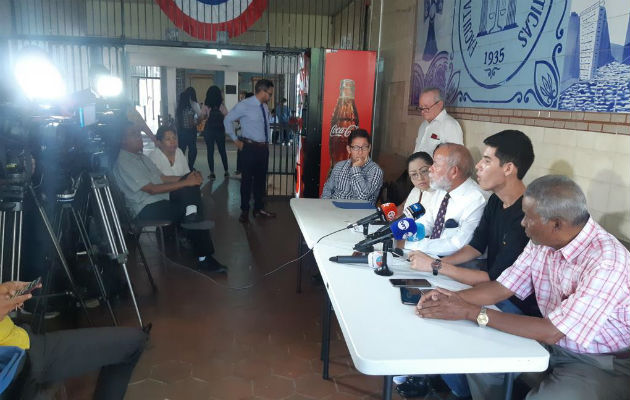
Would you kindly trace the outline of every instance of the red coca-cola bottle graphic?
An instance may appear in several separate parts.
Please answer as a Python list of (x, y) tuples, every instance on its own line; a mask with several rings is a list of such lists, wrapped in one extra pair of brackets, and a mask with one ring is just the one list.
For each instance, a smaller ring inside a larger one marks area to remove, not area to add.
[(340, 94), (335, 108), (333, 113), (329, 137), (329, 144), (331, 168), (339, 161), (348, 159), (348, 155), (346, 147), (348, 144), (348, 137), (352, 131), (359, 128), (359, 118), (355, 102), (355, 82), (350, 79), (343, 79), (340, 83)]

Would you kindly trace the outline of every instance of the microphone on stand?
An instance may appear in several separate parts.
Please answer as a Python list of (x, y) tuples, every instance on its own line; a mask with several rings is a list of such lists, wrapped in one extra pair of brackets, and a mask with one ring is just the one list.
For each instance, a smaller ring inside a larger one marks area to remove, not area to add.
[(347, 230), (348, 229), (361, 225), (370, 224), (368, 223), (379, 221), (390, 221), (394, 219), (396, 215), (396, 207), (394, 203), (383, 203), (380, 207), (376, 207), (376, 212), (372, 214), (360, 219), (354, 223), (347, 226)]
[[(424, 207), (419, 203), (412, 204), (403, 211), (403, 214), (391, 222), (395, 222), (406, 218), (410, 218), (414, 220), (419, 218), (424, 215), (426, 211)], [(379, 229), (375, 232), (369, 235), (368, 234), (368, 238), (376, 237), (381, 235), (389, 230), (389, 226), (384, 226)]]
[(369, 246), (392, 239), (399, 240), (405, 240), (409, 237), (413, 236), (417, 231), (416, 222), (411, 218), (403, 218), (393, 222), (387, 226), (387, 230), (377, 235), (378, 231), (372, 235), (361, 241), (354, 246), (354, 249), (358, 251)]

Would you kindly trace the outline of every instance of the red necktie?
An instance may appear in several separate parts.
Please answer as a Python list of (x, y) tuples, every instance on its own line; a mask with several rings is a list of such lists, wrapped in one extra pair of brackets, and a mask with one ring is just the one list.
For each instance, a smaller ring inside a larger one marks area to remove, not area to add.
[(442, 232), (444, 227), (445, 219), (445, 215), (448, 204), (450, 197), (451, 196), (447, 193), (444, 197), (441, 203), (434, 226), (430, 239), (440, 238)]

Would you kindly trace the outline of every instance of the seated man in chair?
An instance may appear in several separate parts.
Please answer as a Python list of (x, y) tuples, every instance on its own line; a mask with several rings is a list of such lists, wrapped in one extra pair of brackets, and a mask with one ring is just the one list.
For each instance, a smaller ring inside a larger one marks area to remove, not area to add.
[(183, 223), (182, 227), (186, 229), (199, 263), (197, 267), (216, 272), (226, 272), (226, 267), (212, 257), (214, 249), (210, 234), (201, 217), (201, 197), (199, 187), (202, 182), (201, 175), (196, 170), (181, 177), (163, 175), (149, 158), (142, 153), (143, 145), (140, 130), (132, 124), (126, 122), (121, 143), (121, 148), (113, 170), (113, 175), (125, 198), (126, 204), (134, 218), (140, 221), (144, 221), (164, 219), (177, 223)]

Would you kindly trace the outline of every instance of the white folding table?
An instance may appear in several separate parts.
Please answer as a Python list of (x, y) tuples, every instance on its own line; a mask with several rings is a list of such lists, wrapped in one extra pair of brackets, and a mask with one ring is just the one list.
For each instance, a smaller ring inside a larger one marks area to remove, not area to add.
[[(329, 257), (352, 254), (352, 245), (364, 238), (362, 234), (347, 230), (329, 236), (316, 243), (322, 236), (341, 228), (369, 214), (370, 210), (349, 210), (335, 207), (330, 200), (312, 199), (292, 199), (290, 204), (304, 238), (309, 248), (315, 245), (314, 255), (331, 305), (334, 310), (356, 369), (365, 374), (384, 376), (383, 399), (391, 398), (392, 375), (438, 374), (449, 373), (498, 373), (539, 372), (547, 369), (549, 354), (538, 342), (499, 331), (489, 327), (481, 328), (471, 321), (451, 321), (424, 319), (415, 316), (414, 307), (401, 304), (399, 289), (392, 286), (387, 277), (377, 275), (365, 264), (339, 264), (329, 261)], [(410, 270), (406, 262), (397, 261), (391, 267), (395, 278), (416, 277), (426, 278), (433, 285), (455, 290), (467, 287), (448, 278)], [(326, 365), (328, 348), (329, 326), (324, 315), (323, 349), (322, 354)], [(511, 394), (511, 378), (507, 378), (506, 394)]]

